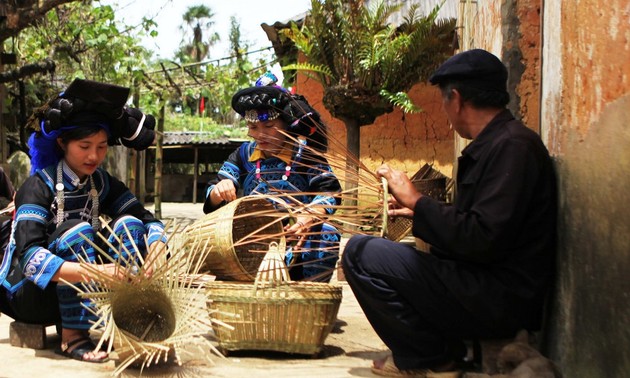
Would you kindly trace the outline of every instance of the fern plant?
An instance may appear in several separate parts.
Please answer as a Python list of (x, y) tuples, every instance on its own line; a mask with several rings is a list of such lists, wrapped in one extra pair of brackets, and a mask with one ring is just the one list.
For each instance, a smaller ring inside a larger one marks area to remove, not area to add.
[[(400, 9), (400, 5), (394, 6), (381, 0), (371, 2), (365, 6), (363, 0), (311, 0), (311, 10), (300, 29), (295, 23), (280, 33), (293, 42), (305, 58), (305, 62), (286, 66), (283, 70), (298, 70), (320, 81), (324, 89), (323, 104), (332, 116), (342, 121), (347, 129), (347, 154), (360, 158), (360, 126), (371, 125), (378, 116), (392, 111), (396, 105), (406, 112), (419, 111), (406, 93), (415, 83), (427, 79), (429, 74), (453, 52), (452, 43), (454, 35), (455, 19), (441, 20), (437, 18), (441, 3), (425, 16), (419, 14), (417, 4), (411, 6), (402, 23), (397, 26), (390, 24), (391, 16)], [(350, 192), (358, 186), (357, 175), (358, 167), (350, 157), (347, 163), (346, 189)], [(356, 201), (350, 199), (348, 204), (351, 208)]]
[(367, 5), (362, 0), (311, 0), (311, 12), (300, 29), (295, 23), (281, 33), (292, 41), (305, 58), (304, 62), (285, 66), (283, 70), (297, 70), (317, 79), (324, 86), (324, 104), (331, 115), (347, 123), (356, 123), (358, 127), (373, 123), (376, 117), (393, 110), (393, 106), (399, 106), (405, 111), (419, 111), (405, 93), (416, 83), (426, 79), (431, 72), (453, 52), (451, 44), (454, 34), (455, 20), (437, 19), (441, 4), (437, 6), (427, 15), (420, 15), (418, 4), (412, 5), (399, 26), (393, 25), (388, 21), (394, 13), (400, 10), (400, 5), (391, 5), (383, 1), (374, 1)]

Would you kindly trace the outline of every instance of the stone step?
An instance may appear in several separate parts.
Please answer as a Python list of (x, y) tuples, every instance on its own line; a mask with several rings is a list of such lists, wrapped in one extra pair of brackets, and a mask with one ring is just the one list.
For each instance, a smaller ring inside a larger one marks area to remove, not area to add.
[(44, 325), (40, 324), (32, 324), (15, 321), (10, 323), (9, 336), (10, 344), (16, 347), (36, 349), (47, 349), (47, 344), (46, 327), (54, 325), (55, 324), (48, 324)]

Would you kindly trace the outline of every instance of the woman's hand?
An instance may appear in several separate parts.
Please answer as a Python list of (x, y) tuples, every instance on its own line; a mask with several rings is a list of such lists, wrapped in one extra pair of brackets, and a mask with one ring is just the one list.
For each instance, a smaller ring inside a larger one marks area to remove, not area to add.
[(144, 273), (146, 277), (151, 277), (153, 273), (161, 261), (164, 261), (167, 249), (167, 244), (161, 241), (162, 240), (158, 240), (149, 245), (148, 252), (144, 260)]
[(294, 251), (298, 251), (303, 245), (306, 242), (310, 228), (320, 221), (317, 215), (326, 210), (314, 209), (309, 209), (310, 213), (301, 213), (297, 214), (296, 221), (294, 224), (289, 224), (284, 227), (285, 234), (287, 238), (287, 242), (297, 242), (293, 247)]
[(92, 264), (91, 267), (95, 268), (98, 274), (88, 271), (88, 277), (91, 279), (100, 280), (99, 276), (103, 277), (107, 277), (115, 281), (122, 281), (128, 278), (128, 273), (126, 270), (126, 268), (118, 264), (109, 263), (107, 264)]
[(229, 179), (223, 179), (216, 184), (212, 190), (210, 194), (211, 198), (211, 202), (213, 206), (218, 206), (222, 201), (230, 202), (236, 200), (237, 196), (236, 189), (234, 183)]
[(89, 264), (89, 267), (77, 262), (72, 262), (66, 261), (61, 266), (52, 279), (53, 282), (65, 281), (73, 283), (74, 282), (89, 282), (93, 280), (100, 281), (100, 282), (112, 280), (124, 280), (127, 276), (124, 267), (114, 263), (104, 264)]

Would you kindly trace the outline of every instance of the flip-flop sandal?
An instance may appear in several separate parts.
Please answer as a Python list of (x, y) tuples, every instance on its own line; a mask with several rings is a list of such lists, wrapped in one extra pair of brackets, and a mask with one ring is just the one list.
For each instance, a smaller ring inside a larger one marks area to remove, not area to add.
[(429, 369), (400, 370), (395, 364), (392, 356), (387, 356), (386, 358), (378, 368), (376, 365), (376, 361), (374, 361), (374, 365), (370, 368), (372, 372), (377, 375), (389, 377), (406, 377), (429, 378), (458, 378), (462, 375), (460, 371), (455, 371), (435, 372)]
[[(93, 359), (85, 359), (84, 356), (86, 353), (95, 352), (96, 346), (88, 336), (78, 338), (66, 344), (64, 349), (63, 346), (55, 350), (55, 353), (63, 356), (69, 358), (85, 362), (96, 363), (103, 363), (109, 361), (109, 357), (107, 356), (101, 358)], [(74, 347), (71, 351), (67, 351), (73, 347)]]

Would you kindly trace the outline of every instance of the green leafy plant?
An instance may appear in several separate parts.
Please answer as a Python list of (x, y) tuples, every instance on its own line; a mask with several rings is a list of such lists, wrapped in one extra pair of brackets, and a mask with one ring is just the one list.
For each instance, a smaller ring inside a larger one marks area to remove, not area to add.
[(392, 111), (394, 106), (399, 106), (405, 111), (419, 111), (405, 93), (416, 83), (427, 79), (428, 75), (443, 61), (452, 54), (452, 42), (454, 34), (455, 20), (437, 19), (441, 5), (437, 5), (428, 15), (420, 15), (417, 4), (411, 5), (399, 26), (388, 22), (401, 6), (393, 6), (383, 1), (370, 2), (368, 7), (360, 0), (312, 0), (310, 13), (300, 28), (294, 22), (289, 29), (282, 30), (282, 35), (292, 41), (304, 57), (304, 61), (284, 67), (285, 70), (297, 70), (317, 79), (324, 88), (323, 104), (332, 116), (343, 121), (348, 129), (348, 151), (359, 156), (358, 128), (373, 123), (376, 117)]
[(406, 113), (415, 113), (422, 112), (421, 108), (415, 105), (407, 93), (403, 92), (391, 93), (384, 89), (380, 91), (380, 95), (385, 98), (391, 103), (395, 106), (399, 107)]
[[(392, 111), (396, 105), (406, 112), (418, 110), (406, 93), (414, 84), (427, 79), (428, 75), (453, 52), (452, 43), (454, 35), (455, 20), (437, 19), (441, 3), (425, 16), (418, 13), (418, 4), (412, 5), (400, 24), (393, 26), (389, 20), (401, 8), (380, 0), (371, 2), (366, 7), (363, 0), (311, 0), (311, 11), (300, 28), (294, 22), (290, 28), (282, 31), (282, 35), (292, 41), (304, 57), (304, 61), (284, 68), (304, 72), (309, 76), (319, 80), (324, 89), (323, 104), (332, 116), (342, 121), (347, 129), (347, 153), (351, 156), (346, 161), (346, 191), (358, 186), (357, 178), (358, 166), (356, 162), (360, 155), (360, 127), (374, 123), (376, 117)], [(349, 199), (348, 205), (352, 206), (355, 200)]]

